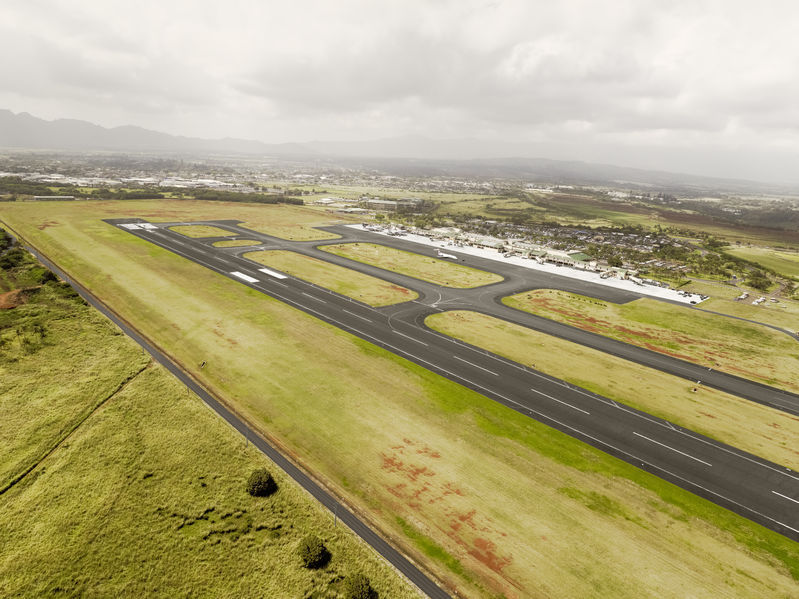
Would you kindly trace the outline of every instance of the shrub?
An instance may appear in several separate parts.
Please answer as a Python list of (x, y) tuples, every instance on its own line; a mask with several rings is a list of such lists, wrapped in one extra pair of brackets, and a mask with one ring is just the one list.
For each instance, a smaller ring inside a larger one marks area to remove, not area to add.
[(252, 472), (247, 482), (247, 492), (254, 497), (262, 497), (270, 495), (277, 490), (277, 485), (272, 476), (267, 470), (262, 468), (263, 469), (257, 469)]
[(371, 586), (370, 579), (361, 573), (357, 573), (346, 578), (343, 585), (344, 595), (346, 599), (378, 599), (378, 594)]
[(319, 568), (323, 566), (332, 558), (330, 553), (319, 538), (313, 535), (309, 535), (302, 540), (298, 546), (297, 552), (306, 568), (313, 569)]

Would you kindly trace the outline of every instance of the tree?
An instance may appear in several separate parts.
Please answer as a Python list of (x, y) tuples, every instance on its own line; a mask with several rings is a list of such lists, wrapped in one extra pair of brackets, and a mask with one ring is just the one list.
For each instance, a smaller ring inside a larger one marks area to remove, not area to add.
[(347, 577), (344, 582), (344, 595), (346, 599), (378, 599), (378, 594), (371, 586), (370, 579), (361, 573), (357, 573)]
[(615, 256), (615, 255), (608, 258), (608, 262), (609, 266), (614, 267), (622, 267), (623, 263), (622, 259), (618, 256)]
[(298, 544), (297, 552), (301, 559), (304, 567), (311, 569), (317, 569), (327, 564), (331, 557), (330, 553), (319, 538), (314, 535), (308, 535)]
[(247, 482), (247, 492), (254, 497), (262, 497), (270, 495), (277, 490), (277, 485), (272, 476), (267, 470), (262, 468), (263, 469), (257, 469), (252, 472)]

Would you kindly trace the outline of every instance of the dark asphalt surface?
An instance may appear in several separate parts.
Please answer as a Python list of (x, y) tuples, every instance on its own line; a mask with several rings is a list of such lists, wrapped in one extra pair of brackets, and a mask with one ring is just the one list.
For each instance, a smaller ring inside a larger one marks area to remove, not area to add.
[(69, 284), (91, 305), (120, 327), (124, 333), (133, 339), (159, 363), (167, 369), (228, 423), (329, 510), (337, 520), (343, 523), (381, 555), (426, 595), (434, 599), (450, 599), (450, 595), (348, 508), (338, 501), (279, 451), (250, 428), (247, 424), (209, 393), (179, 366), (90, 292), (72, 279), (49, 259), (34, 248), (26, 245), (27, 249), (52, 271)]
[[(471, 290), (446, 289), (322, 252), (316, 246), (343, 241), (290, 242), (241, 229), (232, 220), (196, 223), (224, 227), (244, 238), (262, 240), (263, 245), (244, 248), (213, 248), (211, 243), (221, 238), (193, 240), (165, 228), (179, 223), (159, 223), (157, 228), (128, 230), (135, 235), (277, 299), (463, 385), (505, 405), (799, 542), (799, 473), (584, 390), (428, 329), (422, 323), (425, 314), (444, 309), (475, 309), (532, 327), (626, 357), (636, 355), (635, 361), (668, 372), (693, 364), (679, 361), (675, 364), (667, 357), (590, 334), (566, 336), (577, 330), (563, 325), (547, 328), (549, 322), (498, 304), (495, 298), (536, 287), (563, 289), (612, 301), (629, 301), (639, 296), (624, 291), (523, 269), (523, 277), (510, 265), (463, 255), (465, 263), (504, 275), (505, 281)], [(264, 267), (239, 255), (262, 248), (288, 249), (346, 266), (413, 289), (421, 295), (415, 301), (377, 309), (293, 277), (278, 278), (258, 270)], [(797, 407), (795, 396), (761, 385), (747, 385), (748, 381), (699, 367), (702, 381), (744, 397), (752, 390), (757, 395), (748, 398), (792, 412)], [(331, 228), (345, 235), (345, 241), (373, 241), (433, 256), (431, 248), (346, 228)], [(112, 224), (138, 222), (135, 218), (107, 221)], [(693, 379), (693, 372), (672, 372)]]

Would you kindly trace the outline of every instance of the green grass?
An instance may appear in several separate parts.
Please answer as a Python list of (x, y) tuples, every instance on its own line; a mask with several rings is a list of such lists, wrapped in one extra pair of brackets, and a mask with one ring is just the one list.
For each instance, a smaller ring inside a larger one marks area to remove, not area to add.
[[(334, 527), (333, 517), (241, 437), (104, 318), (56, 284), (50, 284), (26, 304), (1, 313), (4, 327), (25, 327), (34, 318), (47, 329), (46, 344), (22, 355), (6, 346), (0, 357), (0, 431), (3, 441), (3, 479), (30, 471), (0, 497), (0, 595), (7, 597), (79, 596), (148, 597), (336, 597), (344, 576), (362, 570), (383, 597), (415, 597), (419, 594), (344, 526)], [(321, 537), (333, 555), (331, 562), (317, 573), (302, 568), (294, 547), (309, 532)], [(257, 467), (267, 467), (279, 483), (279, 491), (268, 498), (253, 499), (245, 491), (246, 476)]]
[[(449, 582), (464, 596), (541, 595), (556, 597), (683, 597), (687, 587), (697, 596), (792, 597), (799, 579), (799, 560), (795, 543), (383, 350), (105, 223), (100, 219), (162, 212), (185, 219), (198, 218), (181, 202), (49, 205), (46, 216), (21, 202), (4, 210), (3, 218), (102, 297), (259, 428), (278, 442), (419, 562)], [(557, 490), (564, 486), (604, 494), (641, 521), (633, 521), (590, 509), (583, 499), (570, 498)], [(204, 207), (203, 218), (241, 218), (241, 211), (256, 211), (239, 205)], [(418, 539), (428, 538), (463, 567), (463, 576), (443, 554), (428, 555)], [(396, 518), (412, 526), (419, 537), (405, 533)], [(266, 222), (272, 207), (259, 205), (258, 212)], [(58, 223), (42, 230), (44, 220)]]
[(373, 306), (384, 306), (412, 300), (418, 297), (417, 293), (386, 281), (315, 258), (289, 251), (277, 250), (247, 252), (242, 256), (268, 267), (273, 268)]
[(241, 247), (259, 245), (262, 243), (256, 240), (249, 240), (244, 239), (240, 240), (223, 240), (212, 243), (214, 247), (222, 247), (226, 248), (231, 247)]
[(668, 420), (673, 423), (799, 471), (799, 454), (796, 450), (795, 439), (799, 438), (799, 421), (788, 414), (652, 369), (570, 342), (483, 314), (469, 311), (450, 311), (427, 316), (426, 323), (436, 330), (551, 375), (619, 402)]
[(799, 278), (799, 253), (793, 252), (780, 251), (766, 247), (742, 247), (738, 248), (731, 248), (725, 249), (726, 252), (733, 255), (759, 264), (789, 278)]
[(662, 353), (795, 392), (799, 391), (799, 344), (785, 334), (759, 325), (645, 298), (621, 305), (560, 291), (548, 290), (535, 290), (504, 298), (503, 302), (509, 306)]
[(367, 243), (349, 243), (323, 246), (321, 249), (337, 255), (442, 286), (461, 288), (471, 288), (501, 281), (502, 277), (494, 273), (483, 271), (455, 263), (377, 244)]
[(205, 225), (179, 225), (177, 226), (169, 227), (169, 229), (182, 235), (193, 238), (201, 238), (227, 236), (232, 236), (236, 234), (229, 231), (218, 227)]

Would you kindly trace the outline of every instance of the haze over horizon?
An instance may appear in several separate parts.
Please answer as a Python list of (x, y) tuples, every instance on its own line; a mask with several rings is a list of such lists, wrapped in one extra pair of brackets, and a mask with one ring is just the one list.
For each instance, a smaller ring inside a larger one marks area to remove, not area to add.
[(107, 126), (133, 125), (188, 137), (252, 139), (265, 142), (354, 141), (413, 136), (444, 140), (471, 138), (486, 141), (486, 150), (513, 145), (517, 155), (595, 162), (700, 175), (799, 183), (799, 118), (797, 69), (799, 49), (793, 30), (799, 16), (799, 4), (778, 0), (758, 7), (738, 0), (659, 3), (649, 0), (538, 2), (367, 2), (363, 0), (307, 1), (284, 5), (246, 0), (232, 0), (223, 5), (202, 1), (81, 2), (79, 6), (64, 0), (12, 0), (4, 4), (0, 48), (8, 59), (0, 63), (0, 107), (49, 119), (76, 118)]

